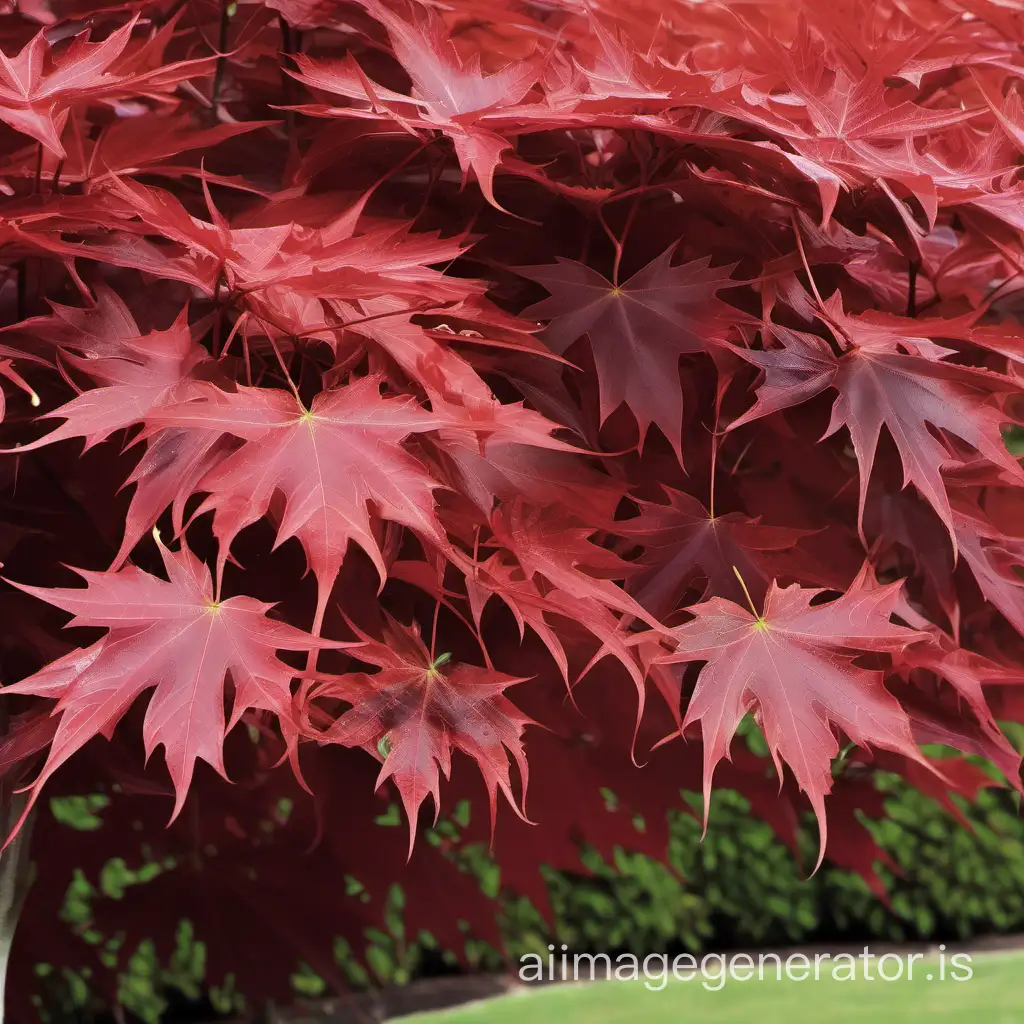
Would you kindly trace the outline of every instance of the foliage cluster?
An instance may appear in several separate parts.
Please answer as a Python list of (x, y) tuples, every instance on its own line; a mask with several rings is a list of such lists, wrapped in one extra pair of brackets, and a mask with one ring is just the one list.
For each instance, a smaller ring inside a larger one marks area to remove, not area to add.
[[(665, 815), (683, 788), (699, 791), (707, 829), (713, 783), (735, 791), (795, 851), (808, 809), (818, 822), (811, 862), (855, 871), (879, 893), (880, 771), (944, 804), (999, 783), (1020, 789), (1020, 757), (999, 723), (1024, 718), (1024, 470), (1004, 439), (1021, 426), (1024, 13), (997, 0), (587, 0), (129, 0), (21, 0), (0, 23), (1, 556), (4, 578), (2, 797), (25, 786), (24, 822), (40, 796), (107, 795), (103, 826), (69, 845), (45, 814), (34, 832), (37, 874), (18, 932), (8, 1001), (27, 1016), (33, 964), (91, 961), (90, 978), (116, 1002), (115, 951), (76, 934), (57, 949), (55, 924), (75, 870), (95, 878), (116, 847), (130, 873), (161, 864), (145, 902), (106, 900), (95, 933), (172, 949), (183, 914), (204, 944), (209, 979), (269, 1000), (289, 992), (297, 958), (333, 989), (349, 984), (332, 951), (387, 923), (400, 879), (404, 928), (473, 963), (481, 944), (502, 945), (499, 906), (450, 855), (493, 842), (502, 884), (553, 918), (541, 867), (578, 872), (580, 840), (608, 861), (617, 847), (665, 861), (671, 849)], [(465, 802), (475, 811), (457, 835), (427, 833), (429, 817)], [(766, 741), (760, 755), (733, 741), (751, 715)], [(963, 758), (930, 756), (929, 743), (988, 760), (998, 780)], [(405, 829), (375, 828), (394, 800), (402, 805)]]

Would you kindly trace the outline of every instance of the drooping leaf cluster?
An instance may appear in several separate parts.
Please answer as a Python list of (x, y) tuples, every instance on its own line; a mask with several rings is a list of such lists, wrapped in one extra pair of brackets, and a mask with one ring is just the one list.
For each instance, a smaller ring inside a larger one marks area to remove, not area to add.
[[(169, 873), (167, 904), (223, 918), (235, 898), (279, 923), (276, 941), (330, 978), (329, 937), (372, 923), (376, 903), (358, 910), (322, 892), (344, 874), (421, 879), (421, 921), (458, 947), (460, 917), (487, 939), (495, 924), (439, 850), (416, 845), (421, 807), (473, 796), (472, 839), (493, 839), (506, 884), (546, 905), (536, 866), (576, 867), (577, 840), (664, 852), (663, 815), (686, 785), (727, 782), (785, 837), (807, 808), (819, 819), (822, 856), (872, 878), (876, 848), (855, 813), (873, 807), (871, 768), (895, 771), (940, 800), (981, 784), (971, 765), (922, 753), (929, 743), (987, 757), (1019, 788), (1019, 758), (997, 724), (1024, 712), (1024, 474), (1011, 446), (1022, 417), (1024, 14), (995, 0), (770, 0), (766, 4), (557, 0), (149, 2), (104, 7), (81, 0), (30, 0), (0, 25), (0, 368), (4, 397), (0, 550), (5, 580), (3, 781), (50, 794), (115, 780), (126, 828), (188, 861), (204, 880)], [(377, 791), (401, 798), (409, 839), (372, 841)], [(267, 809), (286, 796), (317, 809), (268, 839)], [(33, 897), (40, 923), (70, 854), (55, 849)], [(758, 760), (732, 741), (748, 714), (762, 730), (771, 758)], [(302, 886), (318, 896), (301, 941), (284, 923)], [(272, 990), (284, 968), (251, 963), (253, 984)], [(443, 871), (461, 902), (429, 902)], [(149, 829), (151, 804), (174, 824)]]

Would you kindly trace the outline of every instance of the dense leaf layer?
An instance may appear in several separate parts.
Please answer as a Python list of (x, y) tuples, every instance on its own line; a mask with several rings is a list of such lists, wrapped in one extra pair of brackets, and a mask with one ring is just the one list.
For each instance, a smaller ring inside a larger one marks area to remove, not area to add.
[[(577, 840), (660, 852), (659, 815), (701, 777), (738, 787), (785, 838), (808, 806), (821, 820), (822, 855), (871, 875), (875, 848), (853, 812), (868, 809), (871, 764), (896, 771), (938, 799), (973, 790), (947, 759), (933, 766), (919, 745), (938, 743), (987, 758), (1017, 787), (1020, 761), (999, 723), (1024, 715), (1024, 479), (1012, 445), (1021, 421), (1024, 14), (995, 0), (578, 3), (567, 0), (273, 2), (31, 0), (0, 24), (1, 557), (7, 581), (0, 678), (6, 689), (3, 777), (48, 793), (115, 784), (183, 814), (161, 834), (125, 795), (124, 833), (208, 873), (195, 901), (168, 886), (168, 900), (218, 934), (212, 891), (283, 915), (357, 866), (383, 888), (405, 869), (426, 889), (449, 862), (422, 842), (363, 847), (381, 795), (401, 798), (414, 842), (427, 796), (442, 814), (464, 795), (493, 811), (475, 815), (466, 841), (493, 838), (506, 883), (543, 904), (538, 865), (576, 866)], [(282, 927), (249, 981), (270, 993), (299, 956), (335, 983), (325, 943), (375, 922), (377, 894), (361, 912), (336, 904), (302, 934)], [(425, 910), (416, 921), (458, 947), (460, 917), (493, 940), (493, 907), (473, 902), (454, 868), (445, 877), (466, 907)], [(53, 921), (56, 896), (70, 852), (52, 848), (41, 863), (36, 919)], [(262, 844), (269, 809), (284, 796), (307, 800), (295, 830)], [(733, 738), (749, 713), (772, 756), (750, 757)], [(319, 834), (324, 846), (307, 878), (281, 866)], [(206, 938), (223, 977), (232, 940)], [(79, 566), (86, 588), (67, 588), (66, 565)], [(203, 764), (245, 783), (229, 790)]]

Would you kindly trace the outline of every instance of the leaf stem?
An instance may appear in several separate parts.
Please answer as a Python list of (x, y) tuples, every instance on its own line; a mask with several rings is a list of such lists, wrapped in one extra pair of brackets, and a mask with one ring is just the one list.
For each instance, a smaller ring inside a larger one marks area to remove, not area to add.
[[(291, 55), (295, 50), (291, 27), (282, 13), (278, 18), (281, 40), (282, 53)], [(283, 106), (288, 107), (293, 104), (293, 80), (282, 63), (281, 73)], [(296, 115), (294, 110), (287, 109), (285, 113), (285, 123), (288, 140), (290, 147), (295, 145), (295, 129)]]
[(716, 398), (714, 424), (711, 436), (711, 445), (709, 479), (709, 517), (712, 521), (715, 517), (715, 505), (717, 460), (719, 445), (719, 428), (722, 394), (720, 389)]
[(433, 617), (429, 655), (432, 662), (434, 661), (436, 645), (436, 641), (441, 601), (440, 597), (436, 600), (434, 613)]
[(758, 612), (753, 601), (747, 586), (738, 568), (734, 564), (733, 571), (741, 586), (745, 595), (753, 615), (759, 622), (763, 621), (762, 614)]
[[(326, 586), (318, 580), (317, 597), (317, 603), (310, 632), (312, 636), (319, 638), (321, 635), (327, 606), (333, 587), (333, 582), (330, 586)], [(306, 668), (306, 678), (300, 681), (300, 686), (298, 700), (300, 706), (304, 705), (310, 689), (314, 684), (311, 678), (317, 671), (319, 648), (314, 647), (308, 650)]]
[[(276, 341), (268, 330), (267, 338), (289, 386), (299, 406), (304, 409), (305, 407), (301, 399), (299, 391), (283, 358), (277, 345)], [(261, 320), (266, 326), (275, 326), (265, 321), (262, 315), (256, 314), (257, 318)]]
[(620, 269), (625, 243), (631, 227), (635, 219), (640, 199), (639, 192), (633, 199), (626, 220), (624, 224), (615, 255), (613, 267), (613, 285), (618, 286)]
[(803, 245), (802, 236), (795, 213), (791, 210), (790, 214), (793, 232), (799, 254), (804, 268), (808, 278), (811, 290), (820, 309), (824, 312), (824, 304), (809, 265)]

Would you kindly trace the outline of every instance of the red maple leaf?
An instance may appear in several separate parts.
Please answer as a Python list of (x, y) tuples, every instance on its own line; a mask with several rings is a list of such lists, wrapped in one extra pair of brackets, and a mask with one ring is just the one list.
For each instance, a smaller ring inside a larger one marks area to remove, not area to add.
[(740, 720), (754, 710), (781, 778), (783, 762), (787, 763), (815, 810), (821, 835), (819, 865), (827, 842), (824, 798), (832, 786), (831, 761), (840, 751), (834, 728), (839, 726), (855, 743), (881, 746), (920, 760), (907, 715), (883, 684), (883, 673), (856, 666), (855, 657), (866, 652), (901, 650), (925, 634), (891, 622), (890, 616), (898, 608), (902, 583), (871, 587), (864, 572), (842, 597), (824, 604), (811, 604), (822, 591), (793, 585), (781, 589), (773, 582), (760, 615), (718, 596), (688, 609), (696, 617), (674, 631), (676, 652), (661, 659), (664, 663), (706, 661), (689, 702), (681, 731), (700, 720), (704, 745), (705, 828), (710, 805), (712, 779), (717, 765), (726, 756)]
[[(33, 802), (51, 774), (96, 735), (108, 736), (138, 697), (153, 688), (142, 730), (148, 757), (161, 744), (175, 790), (174, 818), (184, 803), (197, 759), (204, 760), (225, 775), (222, 750), (225, 736), (248, 709), (264, 709), (285, 720), (292, 716), (291, 681), (297, 673), (275, 655), (281, 649), (307, 652), (340, 644), (317, 638), (266, 615), (273, 606), (242, 596), (220, 600), (215, 594), (208, 568), (183, 546), (177, 553), (159, 545), (167, 581), (129, 565), (116, 572), (77, 571), (86, 582), (86, 589), (42, 588), (9, 581), (20, 589), (75, 615), (68, 625), (106, 628), (106, 636), (84, 649), (76, 649), (26, 679), (5, 687), (3, 693), (32, 695), (58, 700), (52, 713), (60, 718), (46, 762), (32, 786)], [(232, 714), (225, 720), (226, 679), (230, 677), (233, 689)]]
[(433, 797), (436, 813), (440, 813), (439, 777), (451, 778), (451, 752), (457, 748), (476, 761), (486, 783), (493, 823), (498, 789), (521, 816), (526, 817), (512, 791), (509, 756), (517, 763), (522, 783), (522, 804), (525, 800), (529, 772), (521, 737), (525, 727), (533, 723), (504, 696), (504, 690), (525, 680), (466, 663), (450, 665), (448, 656), (435, 657), (424, 645), (417, 626), (405, 626), (388, 617), (383, 643), (366, 636), (354, 656), (381, 669), (374, 674), (352, 673), (323, 682), (310, 694), (310, 699), (339, 698), (352, 706), (318, 739), (363, 748), (383, 760), (377, 786), (392, 777), (399, 792), (409, 820), (411, 856), (419, 809), (429, 794)]
[[(102, 441), (116, 431), (144, 422), (159, 406), (186, 399), (195, 385), (194, 370), (215, 375), (217, 368), (204, 348), (196, 342), (184, 309), (169, 330), (142, 333), (125, 303), (107, 286), (98, 285), (96, 306), (84, 309), (52, 304), (53, 314), (20, 325), (37, 343), (41, 338), (54, 347), (56, 357), (88, 375), (99, 385), (43, 416), (66, 419), (65, 423), (36, 441), (16, 449), (23, 453), (74, 437), (84, 437), (86, 449)], [(185, 501), (220, 443), (216, 435), (172, 429), (158, 430), (150, 428), (144, 440), (146, 451), (125, 483), (136, 485), (126, 517), (124, 538), (112, 567), (120, 565), (138, 541), (152, 528), (161, 513), (173, 503), (175, 528), (181, 529)]]
[(602, 422), (623, 402), (636, 418), (642, 443), (652, 422), (658, 426), (680, 455), (683, 408), (682, 393), (678, 380), (679, 356), (703, 351), (723, 339), (728, 325), (743, 320), (742, 315), (717, 298), (715, 293), (730, 282), (731, 267), (712, 268), (708, 257), (672, 267), (673, 246), (619, 286), (580, 262), (559, 257), (555, 265), (515, 267), (516, 273), (542, 284), (552, 295), (524, 311), (524, 316), (551, 320), (543, 336), (557, 352), (563, 353), (582, 336), (587, 335), (594, 355), (600, 389), (600, 417)]
[[(942, 479), (942, 467), (963, 464), (968, 456), (950, 443), (950, 437), (965, 442), (994, 464), (1021, 480), (1021, 468), (1005, 448), (1000, 427), (1011, 418), (995, 399), (1018, 388), (1017, 383), (1004, 375), (943, 361), (951, 353), (921, 336), (918, 321), (902, 321), (903, 330), (914, 334), (898, 332), (896, 317), (881, 323), (844, 314), (837, 300), (829, 305), (827, 320), (847, 349), (839, 358), (823, 338), (771, 324), (770, 330), (782, 343), (782, 349), (738, 350), (743, 357), (765, 371), (755, 406), (729, 426), (733, 429), (769, 413), (792, 407), (831, 387), (838, 391), (826, 437), (846, 426), (860, 467), (859, 516), (862, 523), (870, 478), (883, 425), (895, 443), (903, 463), (904, 486), (913, 483), (953, 534), (953, 520), (948, 495)], [(934, 336), (942, 336), (942, 327), (934, 324), (927, 329)]]
[(644, 620), (656, 628), (659, 624), (637, 602), (611, 580), (629, 576), (636, 568), (611, 550), (599, 546), (591, 540), (594, 530), (576, 523), (552, 510), (529, 509), (521, 501), (497, 508), (490, 519), (495, 541), (515, 556), (527, 580), (540, 576), (552, 586), (576, 597), (589, 599), (609, 609)]
[(84, 353), (84, 357), (64, 351), (61, 358), (100, 384), (52, 411), (42, 413), (43, 418), (63, 418), (66, 422), (37, 441), (21, 446), (20, 451), (28, 451), (74, 437), (84, 437), (86, 449), (108, 438), (114, 432), (143, 422), (159, 406), (188, 398), (193, 369), (210, 358), (205, 349), (195, 343), (188, 321), (188, 309), (183, 309), (170, 329), (141, 334), (126, 307), (110, 289), (101, 289), (99, 305), (93, 310), (58, 309), (53, 319), (68, 327), (67, 345)]
[(496, 205), (492, 180), (503, 153), (513, 147), (506, 137), (486, 127), (487, 114), (503, 108), (515, 108), (536, 82), (541, 69), (535, 61), (515, 61), (491, 75), (482, 74), (479, 59), (463, 62), (449, 44), (445, 27), (433, 12), (423, 9), (411, 22), (398, 17), (385, 5), (371, 4), (374, 15), (387, 27), (395, 55), (413, 82), (412, 96), (398, 93), (370, 80), (352, 57), (339, 61), (326, 61), (295, 54), (300, 71), (289, 73), (307, 86), (359, 102), (360, 106), (336, 107), (310, 103), (296, 108), (312, 116), (391, 120), (414, 134), (417, 128), (438, 129), (451, 140), (465, 177), (472, 170), (487, 200)]
[[(0, 52), (0, 119), (15, 129), (36, 139), (59, 158), (67, 156), (60, 139), (72, 104), (89, 100), (131, 95), (159, 86), (166, 88), (208, 70), (216, 60), (214, 56), (143, 70), (145, 59), (161, 55), (162, 45), (146, 47), (129, 62), (130, 68), (111, 69), (125, 50), (139, 18), (138, 14), (99, 43), (90, 43), (88, 32), (75, 36), (70, 45), (54, 57), (44, 31), (39, 31), (14, 58)], [(166, 30), (153, 38), (165, 45), (170, 32)]]
[(703, 596), (727, 597), (737, 602), (744, 599), (736, 574), (737, 569), (757, 600), (764, 598), (769, 580), (768, 568), (764, 563), (763, 553), (780, 551), (793, 547), (808, 531), (784, 527), (764, 526), (756, 519), (734, 512), (714, 516), (693, 496), (664, 486), (670, 504), (642, 503), (640, 517), (616, 526), (617, 531), (632, 542), (643, 545), (643, 552), (636, 564), (644, 568), (629, 579), (627, 589), (653, 615), (663, 618), (672, 612), (691, 584), (700, 579), (704, 579)]
[(956, 496), (952, 510), (955, 535), (960, 555), (970, 568), (984, 597), (1003, 614), (1019, 633), (1024, 634), (1024, 582), (1019, 569), (1024, 566), (1024, 539), (1007, 535), (994, 525), (979, 505), (969, 500), (966, 494), (961, 493)]
[[(931, 109), (898, 97), (898, 91), (890, 86), (886, 78), (900, 75), (900, 52), (851, 59), (812, 30), (806, 17), (801, 15), (794, 41), (787, 41), (751, 28), (749, 39), (765, 64), (767, 81), (784, 83), (787, 92), (768, 91), (760, 94), (748, 87), (745, 95), (759, 98), (750, 113), (794, 142), (798, 149), (809, 157), (856, 164), (859, 153), (887, 140), (911, 137), (968, 119), (979, 111), (959, 106)], [(938, 68), (956, 63), (955, 53), (937, 63)], [(918, 35), (910, 45), (924, 47), (924, 39)], [(891, 95), (897, 102), (886, 102)]]
[(446, 539), (434, 511), (433, 490), (440, 485), (402, 444), (410, 435), (436, 428), (440, 422), (408, 396), (382, 398), (379, 379), (367, 377), (317, 396), (307, 409), (289, 391), (241, 387), (229, 393), (212, 384), (196, 386), (194, 399), (152, 413), (149, 424), (240, 438), (243, 446), (216, 463), (194, 487), (209, 494), (197, 512), (214, 511), (213, 529), (221, 545), (221, 566), (237, 533), (266, 515), (277, 490), (286, 498), (278, 529), (278, 543), (296, 535), (319, 582), (321, 609), (339, 572), (349, 540), (355, 540), (373, 560), (383, 584), (388, 572), (374, 530), (370, 507), (371, 501), (383, 517), (413, 529), (418, 535), (443, 549)]

